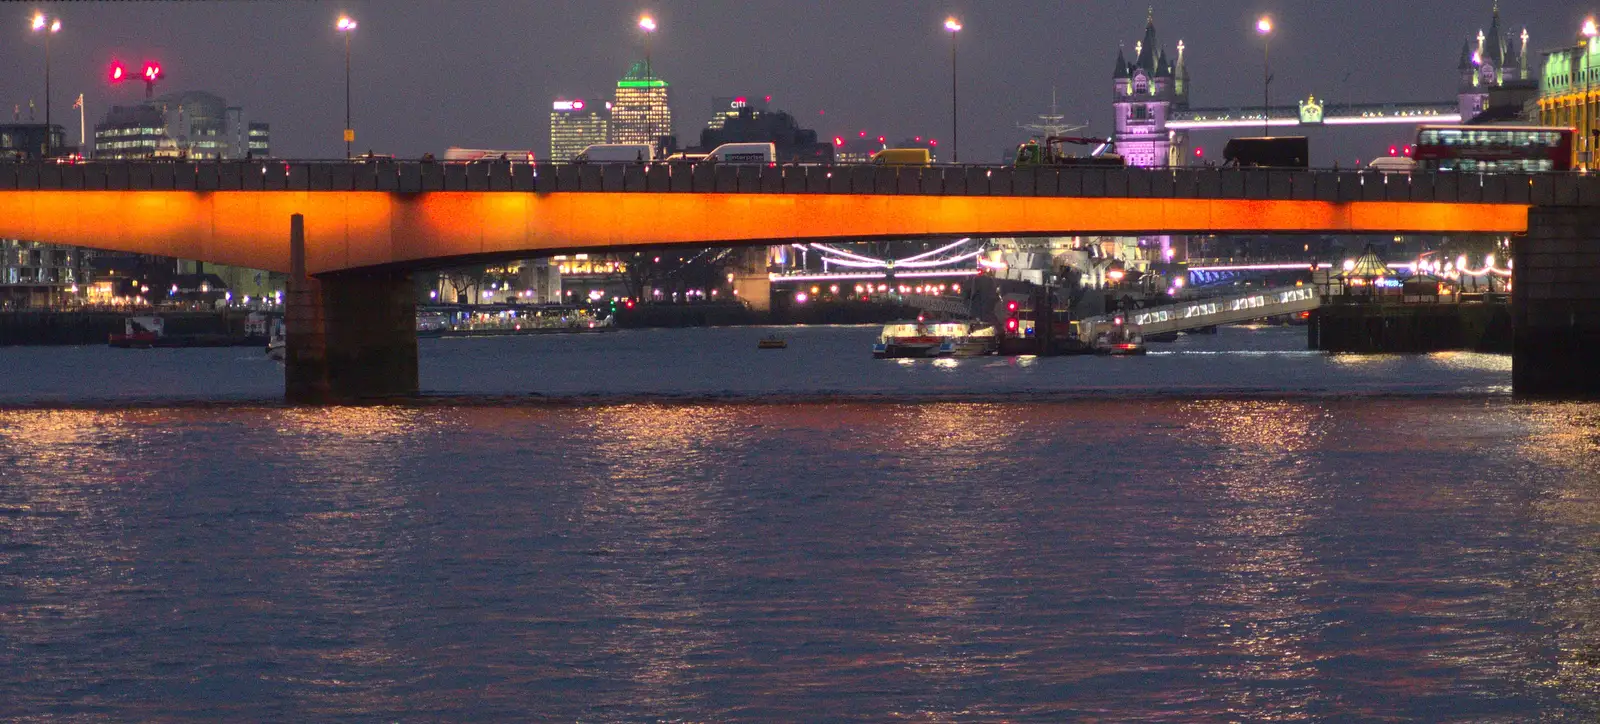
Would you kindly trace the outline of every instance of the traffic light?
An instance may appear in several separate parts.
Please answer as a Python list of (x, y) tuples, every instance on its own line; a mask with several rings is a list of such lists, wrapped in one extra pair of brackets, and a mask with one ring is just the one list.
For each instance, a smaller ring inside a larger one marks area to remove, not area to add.
[(1007, 301), (1006, 305), (1006, 309), (1008, 314), (1015, 315), (1019, 309), (1019, 304), (1015, 301)]
[(1008, 333), (1015, 334), (1019, 330), (1020, 324), (1019, 320), (1015, 317), (1011, 317), (1006, 320), (1006, 329)]

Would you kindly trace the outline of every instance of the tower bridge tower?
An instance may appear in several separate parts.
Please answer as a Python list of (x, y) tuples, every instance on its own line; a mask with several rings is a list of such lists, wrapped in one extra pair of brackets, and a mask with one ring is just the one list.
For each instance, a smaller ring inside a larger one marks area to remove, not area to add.
[(1464, 42), (1458, 67), (1460, 80), (1458, 90), (1461, 118), (1465, 122), (1488, 110), (1491, 91), (1495, 89), (1520, 85), (1535, 79), (1528, 57), (1529, 35), (1525, 27), (1518, 36), (1503, 31), (1496, 1), (1493, 7), (1492, 21), (1487, 32), (1480, 29), (1475, 36), (1469, 36)]
[(1135, 59), (1129, 62), (1123, 49), (1119, 49), (1113, 77), (1116, 148), (1132, 167), (1164, 167), (1176, 165), (1174, 137), (1166, 125), (1172, 111), (1188, 108), (1189, 78), (1185, 63), (1183, 42), (1178, 42), (1176, 61), (1171, 60), (1164, 49), (1159, 46), (1152, 11), (1148, 17), (1143, 39), (1135, 45)]

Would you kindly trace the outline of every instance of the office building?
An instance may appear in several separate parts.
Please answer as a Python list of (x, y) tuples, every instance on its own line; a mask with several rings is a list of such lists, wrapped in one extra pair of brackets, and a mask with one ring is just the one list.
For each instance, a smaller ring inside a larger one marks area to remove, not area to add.
[(551, 143), (549, 160), (557, 162), (571, 161), (580, 152), (591, 145), (607, 143), (610, 136), (610, 116), (611, 102), (557, 99), (553, 104), (550, 116), (550, 133)]
[(672, 134), (672, 121), (667, 82), (655, 76), (645, 62), (636, 62), (617, 84), (616, 96), (611, 108), (610, 127), (611, 143), (646, 143), (659, 150), (662, 146), (661, 138)]
[(79, 289), (78, 285), (83, 282), (87, 254), (80, 248), (9, 239), (0, 239), (0, 308), (47, 307), (57, 305)]
[(775, 146), (777, 161), (782, 162), (830, 163), (835, 160), (835, 148), (833, 144), (819, 140), (816, 131), (802, 128), (791, 114), (781, 111), (761, 111), (748, 106), (725, 118), (721, 128), (707, 128), (701, 131), (698, 148), (688, 149), (693, 153), (708, 153), (721, 145), (731, 143), (772, 142)]
[(259, 121), (245, 122), (242, 108), (228, 105), (221, 97), (202, 91), (190, 91), (162, 96), (133, 106), (114, 106), (95, 127), (95, 158), (112, 160), (163, 157), (180, 157), (195, 160), (258, 158), (270, 156), (270, 125)]
[(705, 126), (711, 130), (721, 130), (727, 119), (737, 117), (741, 111), (748, 109), (759, 112), (767, 112), (769, 109), (771, 97), (730, 96), (712, 98), (712, 115)]
[(47, 125), (42, 123), (11, 123), (0, 125), (0, 159), (19, 160), (44, 158), (47, 142), (52, 155), (69, 155), (76, 152), (77, 148), (65, 146), (64, 128), (56, 124)]

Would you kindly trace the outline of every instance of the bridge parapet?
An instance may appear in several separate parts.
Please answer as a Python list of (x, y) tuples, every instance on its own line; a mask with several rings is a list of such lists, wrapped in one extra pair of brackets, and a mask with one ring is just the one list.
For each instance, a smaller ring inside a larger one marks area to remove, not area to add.
[(861, 164), (742, 166), (699, 164), (537, 164), (502, 162), (450, 163), (423, 161), (360, 163), (309, 161), (227, 161), (202, 163), (122, 162), (63, 164), (36, 162), (0, 163), (0, 190), (91, 191), (238, 191), (507, 192), (538, 193), (599, 192), (1058, 197), (1478, 203), (1547, 206), (1600, 206), (1600, 177), (1571, 174), (1483, 174), (1437, 173), (1383, 174), (1367, 171), (1189, 168), (1163, 169), (1111, 168), (1036, 168), (1000, 166), (887, 167)]

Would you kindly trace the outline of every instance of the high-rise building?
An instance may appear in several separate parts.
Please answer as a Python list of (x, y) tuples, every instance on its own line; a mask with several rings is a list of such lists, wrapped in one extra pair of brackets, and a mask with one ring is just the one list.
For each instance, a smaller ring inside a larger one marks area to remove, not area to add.
[(229, 105), (220, 97), (201, 90), (166, 95), (132, 106), (116, 106), (109, 111), (95, 129), (95, 157), (102, 159), (137, 159), (169, 154), (197, 160), (211, 160), (270, 156), (269, 125), (259, 121), (243, 123), (243, 109)]
[(610, 127), (611, 143), (646, 143), (657, 149), (661, 147), (660, 138), (672, 135), (672, 118), (669, 103), (667, 82), (655, 76), (643, 61), (634, 64), (617, 84), (616, 96), (611, 109)]
[(550, 129), (551, 147), (549, 160), (557, 162), (568, 162), (590, 145), (607, 143), (610, 136), (610, 102), (575, 100), (555, 100), (550, 116)]
[(738, 117), (741, 111), (748, 109), (753, 111), (765, 113), (769, 110), (771, 96), (764, 96), (759, 98), (744, 96), (730, 96), (712, 98), (712, 106), (713, 112), (705, 127), (711, 130), (721, 130), (728, 119)]
[(819, 140), (816, 131), (802, 128), (791, 114), (781, 111), (760, 111), (747, 106), (739, 109), (734, 115), (725, 118), (720, 128), (705, 128), (700, 134), (700, 145), (690, 152), (709, 153), (720, 145), (732, 143), (770, 142), (774, 144), (778, 162), (830, 163), (834, 161), (835, 148), (833, 144)]
[(1135, 45), (1135, 60), (1129, 63), (1120, 48), (1113, 75), (1116, 150), (1126, 159), (1128, 165), (1139, 167), (1163, 167), (1178, 165), (1172, 140), (1166, 126), (1171, 110), (1188, 108), (1189, 79), (1185, 64), (1183, 42), (1178, 42), (1176, 63), (1172, 62), (1158, 43), (1152, 14), (1148, 19), (1143, 39)]
[(1496, 2), (1488, 32), (1479, 29), (1475, 35), (1465, 40), (1458, 65), (1459, 79), (1458, 97), (1462, 121), (1469, 121), (1490, 108), (1490, 93), (1505, 87), (1533, 81), (1532, 68), (1527, 58), (1529, 35), (1525, 27), (1518, 36), (1503, 32)]

